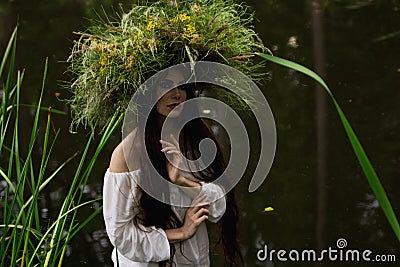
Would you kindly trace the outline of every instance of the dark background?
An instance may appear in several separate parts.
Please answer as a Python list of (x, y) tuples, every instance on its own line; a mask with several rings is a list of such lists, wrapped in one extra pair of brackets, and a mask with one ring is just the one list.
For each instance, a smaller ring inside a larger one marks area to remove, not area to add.
[[(309, 266), (315, 264), (308, 262), (261, 262), (256, 259), (257, 251), (266, 244), (271, 249), (311, 249), (336, 248), (336, 239), (345, 238), (350, 249), (370, 249), (376, 254), (396, 254), (397, 263), (383, 263), (382, 266), (397, 266), (400, 259), (399, 243), (377, 202), (357, 161), (332, 103), (325, 92), (310, 79), (294, 71), (268, 63), (266, 70), (269, 78), (263, 84), (262, 88), (275, 116), (278, 140), (275, 160), (268, 178), (255, 193), (247, 193), (249, 180), (258, 158), (258, 138), (252, 138), (252, 159), (247, 174), (237, 186), (241, 217), (240, 232), (248, 266)], [(248, 0), (256, 15), (255, 28), (264, 42), (276, 55), (304, 64), (324, 77), (352, 125), (368, 155), (388, 195), (396, 214), (400, 214), (399, 178), (400, 146), (399, 140), (400, 124), (400, 0), (321, 1), (301, 0)], [(55, 0), (40, 1), (0, 0), (0, 45), (3, 50), (15, 25), (19, 24), (17, 59), (17, 67), (26, 71), (21, 98), (23, 103), (35, 104), (39, 96), (45, 59), (49, 58), (49, 67), (43, 104), (68, 112), (68, 108), (60, 99), (68, 98), (70, 94), (60, 87), (60, 81), (69, 79), (65, 72), (67, 66), (65, 62), (76, 37), (72, 31), (83, 31), (88, 24), (87, 19), (103, 12), (101, 6), (109, 14), (120, 4), (128, 8), (133, 1)], [(102, 217), (98, 216), (70, 244), (64, 266), (111, 266), (110, 254), (111, 246), (105, 233)], [(89, 131), (81, 128), (77, 134), (68, 133), (70, 116), (54, 115), (55, 128), (61, 128), (60, 142), (56, 146), (50, 167), (56, 167), (77, 151), (82, 151)], [(44, 224), (56, 217), (77, 162), (72, 162), (47, 188), (40, 198)], [(87, 199), (101, 197), (103, 175), (114, 147), (121, 139), (121, 133), (117, 131), (98, 161), (84, 194)], [(26, 109), (20, 120), (23, 128), (29, 129), (33, 119), (32, 110)], [(211, 250), (213, 266), (224, 266), (219, 252)], [(82, 218), (98, 207), (99, 203), (81, 211)], [(365, 266), (365, 263), (340, 263), (340, 265)], [(268, 205), (275, 208), (273, 212), (262, 212)], [(248, 127), (256, 127), (254, 120), (249, 119)], [(323, 266), (338, 264), (324, 261)], [(39, 157), (41, 151), (34, 151)]]

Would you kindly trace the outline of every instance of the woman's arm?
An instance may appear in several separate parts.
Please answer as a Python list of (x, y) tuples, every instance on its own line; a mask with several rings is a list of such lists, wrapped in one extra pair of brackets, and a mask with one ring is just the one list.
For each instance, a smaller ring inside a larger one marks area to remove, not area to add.
[[(140, 168), (138, 158), (135, 156), (140, 153), (140, 146), (137, 140), (136, 141), (137, 128), (131, 131), (128, 136), (115, 148), (112, 154), (109, 166), (110, 171), (114, 173), (119, 173), (128, 172), (131, 170), (135, 170)], [(129, 159), (129, 163), (127, 163), (127, 159)]]
[(123, 149), (123, 143), (120, 143), (114, 150), (112, 154), (110, 162), (109, 167), (110, 172), (115, 173), (120, 173), (129, 172), (129, 169), (126, 163), (124, 154)]
[(177, 140), (171, 135), (171, 142), (159, 140), (163, 147), (161, 151), (165, 153), (172, 156), (172, 160), (173, 164), (167, 161), (167, 170), (170, 180), (175, 184), (181, 186), (181, 190), (185, 192), (185, 194), (194, 199), (195, 199), (200, 195), (206, 195), (207, 197), (206, 201), (211, 203), (209, 210), (209, 221), (214, 222), (218, 222), (222, 217), (226, 209), (226, 205), (225, 192), (222, 187), (214, 183), (196, 182), (182, 176), (180, 169), (178, 167), (182, 162), (182, 155), (178, 148), (177, 149), (178, 144)]
[(165, 231), (168, 239), (170, 243), (174, 243), (189, 239), (195, 234), (200, 226), (204, 221), (208, 219), (210, 203), (206, 202), (203, 202), (206, 197), (207, 196), (203, 195), (194, 202), (192, 207), (188, 208), (186, 212), (183, 226), (179, 228), (173, 229), (168, 229)]
[(171, 182), (179, 186), (182, 191), (191, 198), (194, 199), (199, 196), (200, 193), (202, 189), (202, 184), (199, 182), (194, 181), (187, 178), (181, 175), (179, 169), (172, 165), (171, 163), (167, 162), (167, 171), (171, 180)]
[(161, 150), (163, 152), (172, 160), (173, 164), (168, 161), (166, 166), (169, 177), (171, 182), (181, 187), (180, 189), (186, 194), (193, 199), (197, 197), (201, 191), (201, 184), (198, 182), (189, 179), (182, 176), (179, 166), (181, 166), (182, 162), (182, 155), (178, 148), (177, 149), (178, 144), (177, 140), (171, 134), (170, 136), (172, 141), (170, 142), (163, 140), (159, 140), (163, 147)]
[(122, 146), (118, 146), (113, 153), (109, 168), (104, 177), (103, 198), (103, 209), (104, 217), (107, 233), (112, 244), (117, 248), (118, 252), (133, 261), (144, 262), (159, 262), (170, 258), (170, 245), (166, 234), (163, 229), (152, 227), (145, 227), (141, 225), (135, 225), (134, 218), (137, 212), (137, 207), (136, 184), (133, 176), (138, 175), (139, 171), (128, 172), (127, 168), (123, 163), (123, 158)]

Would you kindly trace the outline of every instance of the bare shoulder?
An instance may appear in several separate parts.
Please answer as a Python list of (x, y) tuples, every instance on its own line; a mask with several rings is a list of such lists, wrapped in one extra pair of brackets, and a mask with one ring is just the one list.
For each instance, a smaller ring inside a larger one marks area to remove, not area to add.
[[(139, 168), (138, 164), (138, 160), (135, 156), (135, 151), (138, 146), (136, 139), (136, 129), (134, 129), (114, 150), (111, 157), (109, 168), (110, 172), (119, 173), (128, 172)], [(129, 164), (126, 162), (128, 158)]]
[(129, 169), (126, 163), (124, 155), (122, 141), (114, 150), (111, 157), (109, 168), (110, 172), (118, 173), (127, 172), (129, 171)]

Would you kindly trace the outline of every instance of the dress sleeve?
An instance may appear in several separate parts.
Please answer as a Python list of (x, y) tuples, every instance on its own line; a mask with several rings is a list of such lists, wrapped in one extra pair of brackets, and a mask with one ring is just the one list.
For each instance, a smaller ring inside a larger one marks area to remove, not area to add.
[(209, 209), (209, 213), (208, 220), (214, 223), (218, 222), (221, 219), (225, 212), (226, 208), (226, 201), (225, 192), (222, 188), (222, 187), (214, 183), (207, 183), (200, 181), (202, 187), (201, 191), (199, 195), (200, 196), (204, 194), (207, 196), (205, 200), (204, 201), (212, 203)]
[(112, 244), (116, 247), (117, 251), (127, 258), (133, 261), (144, 262), (159, 262), (170, 258), (170, 246), (165, 231), (160, 228), (139, 226), (143, 229), (139, 229), (134, 225), (134, 217), (138, 211), (136, 188), (136, 183), (133, 175), (138, 175), (140, 170), (127, 173), (111, 173), (108, 169), (104, 176), (103, 199), (103, 211), (107, 234)]

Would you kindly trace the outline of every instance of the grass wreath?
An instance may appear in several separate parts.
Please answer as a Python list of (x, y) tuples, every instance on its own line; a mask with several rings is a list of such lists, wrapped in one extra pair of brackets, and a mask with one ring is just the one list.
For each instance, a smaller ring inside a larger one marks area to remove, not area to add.
[[(72, 93), (72, 97), (67, 101), (71, 108), (72, 118), (71, 131), (81, 124), (88, 126), (93, 130), (98, 126), (105, 127), (115, 113), (124, 113), (132, 96), (144, 81), (159, 71), (167, 67), (184, 62), (205, 60), (227, 64), (242, 72), (254, 81), (259, 81), (262, 75), (259, 69), (263, 66), (263, 62), (252, 59), (255, 52), (263, 52), (268, 51), (254, 30), (252, 24), (254, 13), (249, 12), (249, 7), (243, 4), (237, 4), (230, 0), (207, 0), (179, 1), (161, 0), (156, 2), (136, 5), (128, 12), (121, 11), (117, 13), (117, 19), (113, 21), (106, 19), (93, 21), (91, 26), (84, 32), (77, 33), (80, 37), (75, 43), (68, 59), (69, 65), (68, 69), (74, 78), (67, 86)], [(235, 109), (246, 109), (246, 104), (233, 93), (225, 91), (220, 92)]]

